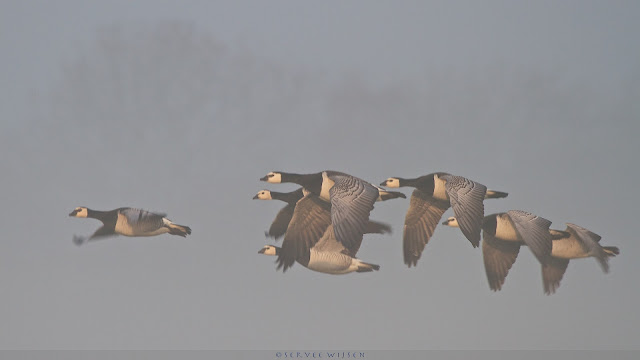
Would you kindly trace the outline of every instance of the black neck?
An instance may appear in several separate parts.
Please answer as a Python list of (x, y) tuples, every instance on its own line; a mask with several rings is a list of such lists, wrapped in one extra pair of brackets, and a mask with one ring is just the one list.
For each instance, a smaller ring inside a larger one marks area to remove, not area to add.
[(424, 176), (416, 178), (404, 179), (406, 178), (398, 178), (400, 186), (407, 186), (419, 188), (428, 190), (433, 191), (434, 184), (433, 175)]
[(307, 174), (286, 173), (282, 172), (281, 175), (281, 181), (284, 182), (298, 183), (312, 181), (314, 178), (319, 176), (321, 179), (321, 173)]
[(306, 174), (281, 173), (281, 182), (286, 182), (299, 184), (305, 188), (309, 191), (315, 194), (319, 195), (320, 193), (322, 182), (322, 173)]
[(271, 191), (271, 195), (272, 199), (279, 200), (289, 203), (296, 202), (299, 200), (303, 197), (303, 193), (302, 188), (300, 188), (296, 190), (295, 191), (286, 193), (278, 192)]
[(87, 216), (88, 218), (92, 218), (100, 220), (104, 222), (109, 219), (113, 217), (114, 217), (115, 213), (112, 209), (112, 211), (101, 211), (89, 209), (87, 207)]
[(498, 214), (492, 214), (484, 217), (482, 226), (483, 230), (484, 231), (493, 236), (495, 236), (496, 232), (497, 222), (497, 218)]

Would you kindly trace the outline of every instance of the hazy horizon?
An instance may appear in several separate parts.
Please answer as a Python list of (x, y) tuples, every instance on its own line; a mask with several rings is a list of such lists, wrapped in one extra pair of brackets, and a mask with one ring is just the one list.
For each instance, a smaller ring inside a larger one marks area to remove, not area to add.
[[(640, 270), (636, 257), (639, 247), (632, 232), (639, 193), (633, 190), (640, 173), (637, 165), (640, 104), (639, 3), (622, 1), (514, 2), (319, 2), (83, 1), (7, 1), (0, 4), (1, 92), (0, 163), (4, 171), (0, 283), (5, 289), (0, 349), (511, 349), (640, 350), (636, 340), (640, 319), (634, 305), (640, 301), (640, 290), (632, 278)], [(572, 260), (555, 295), (544, 296), (539, 262), (523, 247), (500, 292), (489, 291), (480, 249), (473, 249), (459, 230), (438, 225), (416, 268), (407, 268), (402, 261), (402, 227), (412, 189), (400, 188), (408, 197), (376, 204), (370, 218), (393, 226), (392, 235), (367, 235), (357, 257), (382, 266), (378, 272), (333, 276), (312, 272), (297, 264), (284, 274), (275, 270), (274, 258), (256, 254), (265, 244), (282, 244), (263, 236), (283, 203), (251, 200), (259, 190), (292, 191), (295, 184), (272, 185), (257, 180), (271, 170), (308, 173), (329, 169), (343, 171), (376, 184), (390, 177), (414, 177), (438, 171), (464, 176), (510, 196), (485, 202), (485, 215), (518, 208), (551, 220), (553, 229), (563, 229), (568, 221), (602, 235), (601, 245), (620, 247), (620, 255), (610, 259), (610, 273), (604, 274), (595, 259)], [(194, 230), (186, 239), (168, 235), (146, 238), (115, 237), (77, 247), (72, 242), (73, 235), (89, 235), (101, 225), (97, 220), (68, 218), (68, 213), (79, 205), (105, 211), (126, 205), (167, 213), (169, 218)]]

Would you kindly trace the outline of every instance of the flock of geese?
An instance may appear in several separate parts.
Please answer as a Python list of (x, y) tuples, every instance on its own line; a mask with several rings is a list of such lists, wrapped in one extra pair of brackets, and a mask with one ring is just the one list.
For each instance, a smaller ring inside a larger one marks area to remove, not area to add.
[[(458, 228), (475, 248), (481, 243), (485, 269), (490, 289), (496, 291), (500, 290), (523, 245), (527, 246), (541, 264), (544, 292), (549, 295), (556, 291), (571, 259), (595, 257), (604, 271), (608, 272), (608, 258), (619, 254), (618, 248), (599, 245), (600, 236), (580, 226), (568, 223), (565, 231), (550, 229), (551, 221), (521, 210), (514, 210), (485, 216), (483, 200), (507, 197), (507, 193), (488, 189), (484, 185), (460, 176), (439, 172), (411, 179), (392, 177), (377, 186), (354, 176), (329, 170), (311, 174), (299, 174), (280, 172), (270, 172), (259, 180), (271, 183), (295, 183), (302, 187), (289, 193), (261, 190), (252, 198), (262, 200), (278, 200), (288, 203), (278, 213), (265, 235), (277, 239), (283, 237), (282, 246), (266, 245), (258, 253), (276, 256), (277, 269), (287, 270), (296, 262), (311, 270), (329, 274), (378, 271), (381, 266), (360, 260), (356, 256), (365, 234), (383, 234), (392, 232), (389, 225), (369, 219), (375, 202), (407, 197), (402, 192), (390, 191), (383, 188), (414, 187), (405, 219), (403, 233), (403, 255), (406, 266), (416, 266), (426, 245), (445, 212), (451, 207), (455, 216), (447, 219), (442, 225)], [(173, 223), (166, 215), (133, 208), (120, 208), (109, 211), (92, 210), (86, 207), (77, 207), (68, 216), (98, 219), (104, 224), (89, 237), (74, 237), (74, 243), (79, 244), (113, 235), (136, 236), (153, 236), (166, 233), (185, 237), (191, 233), (190, 227)]]
[[(580, 226), (568, 222), (565, 231), (550, 229), (551, 221), (521, 210), (513, 210), (485, 216), (483, 200), (506, 197), (508, 193), (488, 190), (486, 186), (466, 178), (442, 172), (438, 172), (411, 179), (396, 177), (389, 178), (379, 185), (389, 188), (414, 187), (403, 228), (403, 255), (406, 266), (416, 266), (426, 245), (445, 212), (451, 207), (455, 215), (444, 221), (443, 225), (458, 228), (474, 247), (479, 247), (482, 238), (482, 250), (485, 269), (490, 289), (494, 291), (501, 290), (509, 270), (515, 262), (521, 246), (526, 245), (541, 264), (544, 292), (549, 295), (556, 291), (571, 259), (595, 257), (604, 271), (608, 272), (608, 258), (619, 254), (619, 248), (599, 245), (600, 236)], [(270, 172), (259, 180), (271, 183), (295, 183), (302, 187), (290, 193), (261, 190), (252, 198), (262, 200), (280, 200), (288, 203), (278, 213), (265, 235), (277, 239), (284, 236), (282, 247), (267, 244), (258, 253), (277, 256), (277, 268), (285, 271), (296, 262), (311, 270), (331, 274), (341, 274), (379, 270), (379, 265), (362, 261), (356, 257), (365, 234), (391, 232), (390, 226), (369, 219), (375, 202), (407, 197), (402, 193), (391, 191), (344, 173), (329, 170), (311, 174), (299, 174), (280, 172)]]

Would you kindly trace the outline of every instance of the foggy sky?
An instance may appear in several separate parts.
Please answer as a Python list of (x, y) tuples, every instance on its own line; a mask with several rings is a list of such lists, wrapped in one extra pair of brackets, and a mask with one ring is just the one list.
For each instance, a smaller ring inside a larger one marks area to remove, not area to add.
[[(542, 1), (534, 2), (344, 2), (68, 1), (7, 1), (0, 3), (0, 110), (0, 151), (3, 240), (0, 244), (0, 282), (4, 289), (0, 349), (640, 349), (637, 340), (640, 318), (635, 308), (640, 299), (635, 233), (640, 123), (640, 47), (637, 2)], [(391, 224), (393, 235), (367, 235), (357, 257), (382, 266), (379, 272), (333, 276), (312, 272), (297, 264), (285, 274), (275, 271), (274, 259), (256, 254), (264, 244), (277, 244), (263, 235), (283, 203), (250, 200), (260, 190), (290, 191), (296, 186), (263, 184), (257, 180), (272, 170), (306, 173), (329, 169), (343, 171), (377, 184), (391, 176), (414, 177), (443, 170), (509, 193), (509, 198), (485, 202), (485, 215), (518, 208), (551, 220), (553, 229), (564, 229), (564, 222), (576, 223), (602, 236), (601, 244), (620, 247), (621, 254), (610, 260), (611, 272), (604, 275), (594, 259), (572, 260), (555, 296), (543, 295), (540, 266), (527, 248), (522, 249), (500, 293), (488, 290), (480, 249), (473, 249), (458, 230), (438, 226), (416, 268), (407, 269), (402, 260), (402, 227), (409, 199), (376, 203), (370, 218)], [(170, 219), (193, 228), (191, 237), (111, 238), (76, 248), (72, 235), (89, 235), (101, 225), (95, 220), (66, 217), (76, 205), (102, 210), (131, 206), (167, 213)]]

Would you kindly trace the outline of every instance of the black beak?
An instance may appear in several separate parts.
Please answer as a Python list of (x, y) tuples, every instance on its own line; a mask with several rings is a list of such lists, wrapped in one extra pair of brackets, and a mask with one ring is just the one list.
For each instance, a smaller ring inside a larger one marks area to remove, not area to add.
[(78, 212), (78, 210), (74, 210), (69, 214), (70, 218), (71, 216), (75, 216)]
[(384, 182), (380, 183), (380, 186), (386, 186), (387, 181), (385, 180)]
[(449, 221), (450, 220), (446, 220), (441, 224), (443, 225), (447, 225)]
[(261, 181), (267, 181), (268, 177), (269, 176), (265, 176), (259, 179)]
[(265, 253), (266, 249), (264, 248), (262, 249), (257, 253), (261, 254)]
[(259, 199), (259, 197), (257, 193), (252, 199)]

